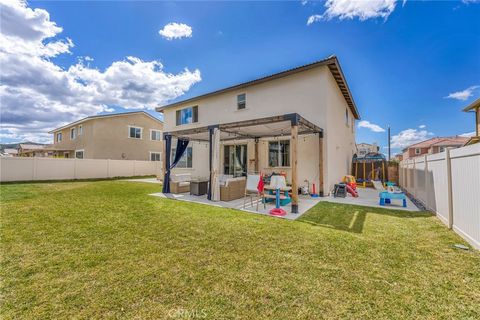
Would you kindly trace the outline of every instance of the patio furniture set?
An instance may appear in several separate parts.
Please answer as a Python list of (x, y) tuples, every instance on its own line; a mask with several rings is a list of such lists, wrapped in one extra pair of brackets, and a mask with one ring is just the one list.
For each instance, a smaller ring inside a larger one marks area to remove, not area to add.
[[(291, 199), (290, 193), (292, 188), (287, 185), (285, 176), (281, 175), (273, 175), (266, 179), (260, 175), (248, 174), (247, 176), (235, 177), (232, 175), (219, 175), (218, 178), (220, 186), (220, 201), (226, 202), (244, 198), (244, 202), (243, 207), (246, 208), (247, 199), (251, 200), (249, 204), (253, 207), (255, 200), (257, 209), (260, 202), (262, 202), (265, 209), (268, 202), (275, 202), (277, 209), (290, 203)], [(170, 183), (171, 193), (177, 194), (184, 193), (191, 193), (189, 195), (202, 196), (207, 194), (209, 181), (206, 179), (192, 179), (191, 173), (178, 173), (170, 175)], [(269, 182), (265, 186), (264, 182)]]

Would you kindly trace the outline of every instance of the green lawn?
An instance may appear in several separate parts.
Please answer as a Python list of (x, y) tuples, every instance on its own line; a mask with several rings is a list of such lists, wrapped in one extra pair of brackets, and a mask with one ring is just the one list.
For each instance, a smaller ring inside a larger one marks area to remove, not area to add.
[(59, 318), (214, 319), (314, 319), (322, 318), (385, 319), (419, 318), (436, 319), (480, 319), (480, 255), (478, 251), (453, 249), (452, 244), (465, 242), (429, 214), (320, 203), (298, 221), (290, 221), (231, 210), (152, 197), (147, 194), (160, 191), (159, 185), (116, 181), (32, 184), (1, 185), (1, 286), (2, 293), (0, 317), (4, 319), (34, 318), (39, 319)]

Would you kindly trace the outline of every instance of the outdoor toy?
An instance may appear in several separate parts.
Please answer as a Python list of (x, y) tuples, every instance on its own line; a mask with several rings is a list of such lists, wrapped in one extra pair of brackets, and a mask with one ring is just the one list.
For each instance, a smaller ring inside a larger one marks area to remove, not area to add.
[(312, 187), (313, 191), (311, 195), (311, 197), (319, 197), (319, 196), (316, 192), (316, 186), (314, 182), (312, 185)]
[(347, 183), (346, 187), (346, 191), (352, 195), (354, 197), (358, 197), (358, 192), (349, 185)]
[(383, 185), (387, 181), (388, 181), (386, 160), (384, 155), (379, 153), (368, 153), (364, 158), (360, 158), (355, 154), (352, 160), (352, 173), (355, 177), (357, 182), (363, 187), (365, 187), (373, 181), (381, 181)]

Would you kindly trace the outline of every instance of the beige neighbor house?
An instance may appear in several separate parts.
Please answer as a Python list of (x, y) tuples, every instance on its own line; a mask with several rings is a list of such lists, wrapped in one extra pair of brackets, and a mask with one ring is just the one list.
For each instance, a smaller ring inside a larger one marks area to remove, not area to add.
[(18, 150), (18, 156), (25, 157), (49, 157), (53, 156), (53, 154), (52, 145), (34, 144), (20, 144)]
[[(189, 172), (194, 177), (211, 179), (212, 174), (228, 174), (241, 177), (247, 173), (260, 172), (265, 174), (284, 172), (292, 186), (292, 212), (297, 211), (298, 197), (298, 187), (314, 183), (321, 194), (328, 193), (350, 170), (352, 157), (356, 151), (355, 140), (355, 120), (360, 117), (337, 58), (332, 56), (326, 59), (182, 101), (159, 107), (155, 110), (164, 114), (165, 138), (182, 139), (188, 140), (189, 144), (180, 165), (174, 168), (172, 172)], [(219, 159), (219, 167), (214, 167), (215, 159)], [(176, 141), (172, 141), (172, 150), (176, 147)]]
[(468, 137), (456, 136), (451, 137), (437, 137), (426, 140), (412, 145), (402, 150), (403, 154), (403, 160), (420, 156), (426, 154), (434, 154), (442, 152), (447, 148), (458, 148), (463, 146), (469, 139)]
[(476, 136), (470, 137), (469, 141), (466, 144), (468, 145), (476, 143), (480, 143), (480, 98), (476, 100), (471, 104), (463, 109), (464, 112), (474, 112), (475, 114), (475, 135)]
[(370, 144), (366, 143), (360, 143), (356, 145), (357, 147), (357, 155), (359, 158), (363, 158), (364, 157), (369, 153), (378, 153), (379, 151), (379, 147), (377, 144), (377, 143)]
[(77, 121), (51, 131), (54, 137), (54, 144), (51, 146), (54, 151), (54, 156), (69, 158), (107, 159), (118, 160), (145, 160), (160, 161), (163, 145), (162, 138), (163, 126), (163, 122), (147, 113), (143, 111), (91, 116)]

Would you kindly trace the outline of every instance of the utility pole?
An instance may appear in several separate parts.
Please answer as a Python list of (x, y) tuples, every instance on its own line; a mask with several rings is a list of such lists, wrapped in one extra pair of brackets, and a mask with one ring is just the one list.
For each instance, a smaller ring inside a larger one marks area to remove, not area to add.
[(388, 161), (392, 160), (391, 159), (391, 140), (390, 125), (388, 125)]

